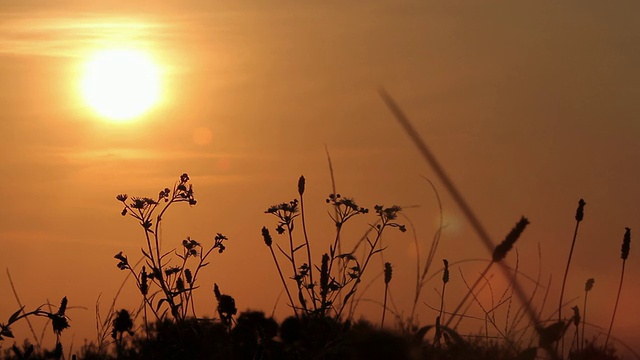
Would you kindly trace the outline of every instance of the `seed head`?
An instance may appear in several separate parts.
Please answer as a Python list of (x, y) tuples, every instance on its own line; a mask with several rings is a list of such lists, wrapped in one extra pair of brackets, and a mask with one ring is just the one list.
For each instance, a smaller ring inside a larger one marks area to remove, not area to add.
[(191, 273), (190, 269), (185, 269), (184, 272), (186, 280), (188, 284), (193, 285), (193, 281), (192, 272)]
[(305, 190), (305, 180), (304, 176), (300, 176), (299, 180), (298, 181), (298, 194), (302, 196)]
[(140, 290), (142, 295), (147, 295), (149, 287), (148, 286), (148, 275), (146, 271), (146, 267), (144, 265), (142, 268), (140, 284)]
[(58, 314), (64, 316), (67, 306), (68, 301), (66, 296), (61, 300), (61, 304), (58, 310)]
[(630, 228), (627, 227), (626, 230), (623, 240), (622, 246), (621, 249), (621, 258), (625, 261), (628, 257), (630, 249), (630, 240), (631, 242)]
[(269, 247), (271, 247), (272, 243), (272, 238), (267, 228), (263, 226), (262, 230), (262, 234), (265, 244)]
[(390, 262), (386, 262), (384, 266), (384, 280), (385, 284), (387, 284), (391, 281), (392, 277), (392, 267)]
[(504, 259), (526, 227), (529, 223), (528, 219), (523, 216), (502, 242), (496, 247), (493, 253), (493, 261), (496, 262), (500, 261)]
[(584, 214), (584, 207), (586, 204), (586, 202), (582, 199), (580, 199), (578, 205), (578, 206), (575, 217), (576, 221), (580, 222), (581, 221), (583, 220)]
[(575, 306), (572, 308), (574, 312), (573, 321), (573, 322), (576, 327), (578, 327), (579, 324), (581, 319), (579, 310), (578, 306)]
[(585, 292), (591, 291), (594, 285), (594, 278), (591, 278), (587, 280), (585, 284)]
[(326, 252), (325, 254), (323, 254), (321, 263), (320, 284), (321, 294), (325, 296), (328, 292), (329, 278), (329, 256)]
[(448, 266), (449, 266), (448, 260), (444, 259), (443, 260), (444, 265), (443, 278), (443, 284), (444, 284), (448, 283), (449, 279), (449, 270)]

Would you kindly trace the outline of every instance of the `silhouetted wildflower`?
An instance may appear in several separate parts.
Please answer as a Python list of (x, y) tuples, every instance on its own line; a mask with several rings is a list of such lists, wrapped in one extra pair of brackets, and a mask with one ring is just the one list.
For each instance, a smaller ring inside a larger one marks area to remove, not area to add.
[(132, 197), (132, 202), (130, 205), (131, 208), (138, 209), (142, 209), (145, 207), (146, 203), (144, 200), (145, 199), (135, 197), (133, 199)]
[(181, 267), (175, 266), (167, 268), (164, 271), (167, 277), (177, 273), (180, 272), (180, 268)]
[(223, 241), (225, 241), (229, 239), (224, 235), (218, 232), (214, 238), (214, 244), (213, 248), (218, 248), (218, 252), (221, 253), (226, 249), (225, 244), (224, 246)]
[(197, 247), (201, 247), (201, 244), (195, 240), (190, 238), (191, 237), (187, 237), (187, 239), (183, 240), (182, 243), (183, 247), (187, 250), (187, 257), (190, 256), (196, 256), (198, 252), (197, 251)]
[(128, 196), (127, 194), (120, 194), (116, 196), (116, 199), (119, 201), (123, 202), (127, 200)]
[(117, 267), (121, 270), (125, 270), (129, 268), (130, 268), (129, 265), (128, 260), (126, 256), (122, 255), (122, 251), (120, 252), (113, 257), (118, 260), (119, 260), (119, 264), (118, 262)]

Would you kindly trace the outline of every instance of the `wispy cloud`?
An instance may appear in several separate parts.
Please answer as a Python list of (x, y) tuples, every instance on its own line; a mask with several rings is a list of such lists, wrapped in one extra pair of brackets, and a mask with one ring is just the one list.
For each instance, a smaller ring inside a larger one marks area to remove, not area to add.
[(12, 14), (0, 14), (0, 53), (9, 54), (66, 57), (74, 57), (81, 56), (89, 49), (126, 44), (127, 46), (150, 47), (162, 37), (172, 25), (168, 21), (141, 16), (137, 17), (91, 14), (78, 14), (74, 16), (51, 13), (34, 14), (14, 13)]

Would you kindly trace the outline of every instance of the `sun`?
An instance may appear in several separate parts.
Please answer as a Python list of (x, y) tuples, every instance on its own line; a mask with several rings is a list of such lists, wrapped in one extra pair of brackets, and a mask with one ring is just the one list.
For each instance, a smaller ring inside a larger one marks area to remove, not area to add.
[(101, 116), (112, 121), (126, 121), (131, 120), (141, 115), (158, 103), (160, 96), (160, 75), (158, 67), (149, 55), (142, 51), (130, 49), (111, 49), (97, 52), (86, 62), (83, 76), (81, 82), (81, 94), (88, 105)]

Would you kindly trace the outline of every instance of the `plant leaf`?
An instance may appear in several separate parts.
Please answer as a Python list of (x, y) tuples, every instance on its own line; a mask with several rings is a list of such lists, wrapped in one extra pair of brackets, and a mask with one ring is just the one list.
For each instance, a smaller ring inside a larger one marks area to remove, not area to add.
[(163, 302), (167, 301), (167, 299), (165, 298), (163, 298), (157, 303), (156, 308), (156, 312), (158, 311)]
[(413, 339), (414, 344), (421, 344), (425, 335), (430, 329), (434, 327), (434, 325), (427, 325), (422, 327), (414, 334)]
[(13, 313), (10, 317), (7, 325), (9, 325), (16, 321), (16, 320), (19, 315), (23, 310), (25, 306), (22, 306), (19, 310)]
[(292, 252), (295, 252), (301, 248), (307, 245), (305, 244), (307, 243), (304, 243), (300, 245), (294, 249), (293, 250)]

